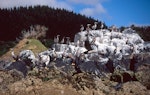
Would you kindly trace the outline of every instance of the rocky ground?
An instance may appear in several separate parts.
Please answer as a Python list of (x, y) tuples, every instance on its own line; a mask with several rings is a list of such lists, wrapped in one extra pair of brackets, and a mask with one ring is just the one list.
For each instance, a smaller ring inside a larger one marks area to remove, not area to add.
[[(18, 71), (14, 70), (6, 71), (2, 71), (0, 68), (0, 95), (150, 95), (150, 61), (150, 53), (144, 53), (146, 54), (142, 54), (142, 55), (144, 59), (139, 65), (138, 69), (135, 73), (130, 71), (126, 72), (115, 73), (108, 73), (103, 76), (99, 78), (94, 75), (86, 73), (79, 73), (72, 76), (72, 74), (68, 75), (67, 75), (60, 71), (53, 68), (49, 69), (45, 68), (40, 71), (35, 68), (33, 70), (29, 71), (27, 76), (23, 77)], [(22, 46), (24, 50), (24, 48), (22, 44), (27, 43), (26, 41), (20, 41), (21, 44), (17, 45), (14, 49), (14, 50), (17, 54), (17, 51), (22, 49)], [(3, 56), (1, 56), (0, 60), (4, 60), (4, 59), (8, 60), (12, 58), (8, 57), (10, 56), (10, 51)], [(34, 51), (38, 48), (32, 47)], [(31, 50), (30, 43), (29, 45), (29, 46)], [(120, 81), (122, 78), (123, 82)]]
[[(118, 80), (121, 76), (115, 77), (116, 80), (111, 79), (111, 77), (117, 74), (107, 74), (104, 76), (100, 78), (93, 75), (87, 73), (83, 73), (75, 74), (74, 76), (70, 75), (65, 75), (61, 72), (60, 71), (53, 68), (49, 69), (45, 68), (43, 70), (39, 71), (36, 69), (34, 69), (28, 73), (27, 77), (23, 78), (18, 72), (14, 70), (8, 71), (0, 71), (0, 95), (150, 95), (150, 74), (149, 76), (150, 70), (150, 66), (149, 64), (140, 65), (136, 73), (134, 73), (135, 80), (130, 81), (130, 77), (132, 77), (128, 72), (129, 76), (128, 76), (124, 73), (119, 74), (123, 77), (124, 82), (120, 83)], [(124, 80), (129, 79), (126, 81)]]

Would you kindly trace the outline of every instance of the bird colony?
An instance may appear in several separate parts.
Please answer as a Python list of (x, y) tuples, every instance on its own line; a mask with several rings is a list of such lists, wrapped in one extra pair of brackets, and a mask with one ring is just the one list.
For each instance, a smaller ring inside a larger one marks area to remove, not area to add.
[(56, 68), (60, 68), (66, 72), (69, 72), (70, 70), (74, 70), (78, 72), (84, 72), (94, 74), (98, 76), (102, 76), (104, 72), (113, 72), (113, 68), (120, 68), (124, 70), (128, 70), (129, 68), (129, 62), (125, 59), (128, 59), (128, 55), (129, 56), (133, 54), (138, 54), (142, 52), (144, 48), (144, 42), (139, 35), (135, 31), (130, 28), (125, 29), (124, 31), (120, 31), (115, 27), (113, 27), (109, 29), (104, 29), (103, 23), (98, 29), (96, 21), (92, 27), (91, 24), (87, 24), (86, 28), (85, 29), (83, 25), (81, 25), (80, 32), (76, 33), (74, 37), (74, 41), (71, 41), (69, 37), (64, 37), (60, 40), (60, 35), (57, 35), (54, 39), (54, 43), (49, 49), (38, 54), (37, 58), (31, 50), (25, 50), (20, 52), (20, 53), (21, 54), (16, 57), (12, 51), (12, 56), (17, 60), (22, 60), (22, 61), (26, 60), (30, 60), (30, 66), (35, 67), (41, 68), (42, 67), (46, 67), (50, 68), (52, 65)]

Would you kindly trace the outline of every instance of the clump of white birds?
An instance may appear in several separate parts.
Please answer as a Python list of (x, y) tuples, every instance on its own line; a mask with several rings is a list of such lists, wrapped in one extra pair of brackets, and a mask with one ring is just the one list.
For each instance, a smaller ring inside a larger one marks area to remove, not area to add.
[[(59, 60), (67, 62), (71, 64), (74, 63), (83, 71), (98, 75), (102, 75), (102, 72), (107, 70), (104, 70), (106, 64), (110, 64), (108, 62), (110, 59), (113, 60), (114, 67), (121, 66), (122, 68), (129, 69), (120, 65), (120, 63), (124, 57), (129, 56), (132, 54), (138, 54), (142, 52), (144, 48), (144, 42), (142, 38), (137, 34), (135, 30), (133, 30), (130, 28), (128, 28), (123, 31), (116, 31), (116, 27), (112, 27), (111, 30), (105, 29), (103, 24), (102, 22), (99, 30), (98, 28), (98, 22), (94, 22), (93, 26), (90, 25), (92, 24), (87, 24), (86, 28), (85, 29), (83, 25), (81, 25), (80, 32), (76, 33), (74, 39), (72, 43), (69, 37), (63, 37), (60, 41), (60, 35), (57, 35), (54, 39), (54, 43), (50, 49), (46, 51), (44, 51), (38, 54), (38, 58), (35, 57), (34, 53), (30, 50), (25, 50), (21, 52), (20, 51), (19, 58), (22, 59), (29, 58), (34, 65), (45, 64), (45, 66), (49, 66), (50, 63), (54, 61)], [(12, 56), (15, 57), (14, 52), (12, 52)], [(91, 50), (88, 50), (87, 47), (91, 47)], [(87, 42), (89, 46), (85, 46)]]

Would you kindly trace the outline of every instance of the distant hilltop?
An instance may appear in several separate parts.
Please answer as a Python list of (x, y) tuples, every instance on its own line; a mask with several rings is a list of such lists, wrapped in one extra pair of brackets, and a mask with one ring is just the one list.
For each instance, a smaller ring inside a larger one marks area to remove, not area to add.
[[(79, 29), (81, 24), (85, 25), (88, 23), (94, 23), (96, 20), (98, 23), (98, 25), (101, 25), (101, 22), (94, 19), (90, 17), (87, 17), (83, 15), (68, 11), (64, 9), (57, 9), (51, 8), (47, 6), (33, 6), (35, 7), (29, 6), (31, 7), (21, 7), (9, 9), (0, 9), (0, 27), (1, 25), (0, 34), (0, 40), (6, 40), (4, 41), (14, 40), (19, 36), (22, 30), (26, 30), (30, 28), (31, 25), (43, 25), (47, 27), (48, 29), (46, 38), (53, 38), (55, 35), (60, 34), (63, 36), (69, 36), (72, 38), (74, 37), (75, 33), (80, 30)], [(104, 23), (105, 27), (107, 26)], [(8, 34), (9, 32), (9, 36)]]
[[(27, 7), (16, 7), (9, 9), (0, 9), (0, 28), (0, 41), (13, 41), (17, 38), (15, 37), (19, 37), (21, 33), (21, 31), (26, 30), (27, 30), (33, 25), (42, 25), (48, 28), (46, 39), (53, 39), (53, 37), (59, 34), (61, 37), (66, 36), (68, 36), (73, 40), (75, 34), (79, 31), (80, 31), (80, 27), (81, 25), (86, 26), (89, 22), (91, 25), (95, 22), (97, 22), (97, 27), (99, 27), (100, 29), (102, 22), (103, 24), (105, 29), (108, 29), (108, 27), (105, 23), (105, 22), (101, 20), (101, 21), (96, 20), (90, 17), (86, 17), (85, 15), (78, 14), (71, 11), (68, 11), (64, 9), (57, 9), (51, 8), (47, 6), (31, 6)], [(145, 40), (143, 41), (150, 41), (150, 26), (146, 26), (138, 27), (140, 26), (131, 25), (130, 27), (134, 30), (136, 30), (139, 35)], [(125, 29), (127, 27), (122, 26), (120, 27), (118, 27), (121, 31)]]

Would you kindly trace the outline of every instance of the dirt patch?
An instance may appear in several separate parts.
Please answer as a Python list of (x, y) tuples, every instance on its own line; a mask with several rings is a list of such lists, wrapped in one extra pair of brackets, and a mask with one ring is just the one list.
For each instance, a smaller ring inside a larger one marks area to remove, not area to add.
[(138, 69), (138, 70), (135, 74), (139, 82), (141, 82), (144, 86), (148, 87), (146, 88), (150, 90), (150, 65), (148, 65), (144, 64), (146, 65), (141, 65)]
[(145, 86), (144, 86), (139, 82), (126, 82), (128, 83), (124, 83), (122, 87), (118, 92), (117, 95), (150, 95), (150, 90), (149, 92)]

